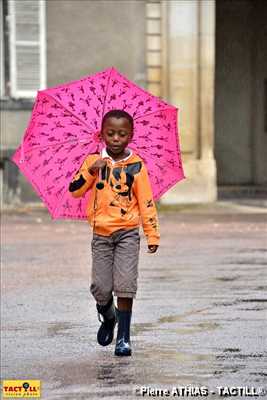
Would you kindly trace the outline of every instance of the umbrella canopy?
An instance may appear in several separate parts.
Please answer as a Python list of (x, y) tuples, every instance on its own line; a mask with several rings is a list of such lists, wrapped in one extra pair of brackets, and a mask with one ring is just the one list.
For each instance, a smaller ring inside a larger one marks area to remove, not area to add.
[(100, 132), (102, 119), (105, 113), (113, 109), (122, 109), (129, 113), (134, 118), (134, 135), (129, 147), (141, 157), (146, 164), (151, 183), (154, 199), (157, 200), (170, 188), (185, 177), (181, 160), (177, 124), (177, 108), (152, 95), (132, 82), (112, 67), (108, 69), (72, 82), (64, 84), (38, 92), (29, 124), (26, 130), (21, 144), (12, 157), (13, 162), (17, 165), (46, 205), (53, 219), (64, 218), (82, 219), (87, 218), (85, 209), (91, 192), (90, 190), (80, 199), (73, 198), (68, 190), (69, 184), (88, 154), (99, 153), (105, 144), (101, 142)]

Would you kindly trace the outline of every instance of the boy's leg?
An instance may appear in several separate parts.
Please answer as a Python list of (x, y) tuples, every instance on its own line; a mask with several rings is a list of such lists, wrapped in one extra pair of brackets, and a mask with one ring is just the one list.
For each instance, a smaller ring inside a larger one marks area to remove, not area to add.
[(94, 233), (91, 244), (92, 252), (92, 269), (90, 290), (96, 301), (97, 302), (96, 307), (99, 315), (102, 315), (103, 320), (99, 319), (102, 323), (97, 334), (97, 340), (100, 345), (105, 346), (111, 343), (113, 339), (114, 329), (116, 322), (116, 316), (112, 293), (113, 287), (113, 271), (114, 245), (111, 238), (100, 235)]
[(133, 228), (135, 229), (123, 230), (116, 232), (113, 235), (115, 247), (114, 252), (113, 279), (113, 287), (115, 296), (119, 298), (131, 299), (135, 298), (137, 290), (138, 267), (140, 246), (140, 239), (139, 228)]
[(107, 304), (112, 297), (113, 283), (113, 269), (114, 247), (111, 237), (107, 236), (98, 235), (93, 232), (93, 237), (91, 242), (92, 258), (91, 283), (90, 287), (90, 291), (93, 296), (98, 304), (103, 306)]
[(133, 298), (135, 297), (137, 289), (138, 267), (140, 244), (139, 228), (134, 229), (121, 231), (114, 238), (115, 247), (113, 273), (114, 293), (118, 298), (118, 308), (117, 312), (118, 318), (118, 330), (115, 351), (115, 355), (122, 356), (131, 356), (130, 329)]
[(117, 306), (119, 310), (124, 311), (132, 311), (133, 298), (129, 298), (119, 297), (117, 299)]

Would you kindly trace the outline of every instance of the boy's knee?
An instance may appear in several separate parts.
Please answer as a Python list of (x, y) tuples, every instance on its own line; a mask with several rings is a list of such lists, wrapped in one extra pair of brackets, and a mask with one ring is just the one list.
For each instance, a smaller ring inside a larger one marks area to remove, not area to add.
[(108, 290), (105, 289), (99, 285), (95, 284), (97, 283), (92, 283), (90, 286), (90, 291), (93, 296), (98, 304), (103, 305), (105, 305), (110, 299), (112, 295), (112, 289)]

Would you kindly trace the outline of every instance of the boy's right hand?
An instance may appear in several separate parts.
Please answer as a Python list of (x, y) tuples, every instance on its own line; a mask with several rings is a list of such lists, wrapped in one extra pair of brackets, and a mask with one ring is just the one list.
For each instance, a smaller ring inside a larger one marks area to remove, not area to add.
[(99, 171), (98, 170), (106, 166), (107, 162), (107, 159), (109, 158), (100, 158), (96, 160), (89, 169), (89, 173), (93, 174), (91, 175), (97, 175), (95, 174)]
[(148, 245), (148, 249), (147, 253), (155, 253), (157, 250), (159, 246), (157, 245)]

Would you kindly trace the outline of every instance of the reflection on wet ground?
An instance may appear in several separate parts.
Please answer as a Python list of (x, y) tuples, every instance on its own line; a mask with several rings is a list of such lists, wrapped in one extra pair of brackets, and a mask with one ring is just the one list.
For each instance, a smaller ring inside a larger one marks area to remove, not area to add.
[[(194, 217), (170, 214), (161, 217), (162, 244), (157, 255), (147, 255), (143, 236), (139, 275), (139, 287), (133, 310), (132, 333), (133, 357), (119, 358), (114, 356), (114, 343), (106, 348), (100, 348), (96, 343), (96, 333), (99, 325), (93, 299), (89, 293), (90, 259), (90, 235), (86, 224), (57, 221), (57, 229), (54, 222), (42, 215), (42, 224), (31, 218), (9, 216), (5, 233), (4, 268), (2, 278), (3, 308), (2, 322), (3, 338), (2, 348), (3, 358), (3, 378), (22, 378), (42, 379), (43, 399), (82, 400), (103, 398), (110, 399), (138, 398), (138, 389), (142, 386), (169, 388), (179, 385), (205, 385), (211, 389), (217, 386), (263, 386), (266, 382), (267, 349), (266, 342), (266, 330), (267, 302), (266, 293), (265, 226), (262, 216), (231, 216), (224, 220), (223, 216), (200, 216)], [(25, 231), (27, 231), (27, 240), (25, 245)]]

